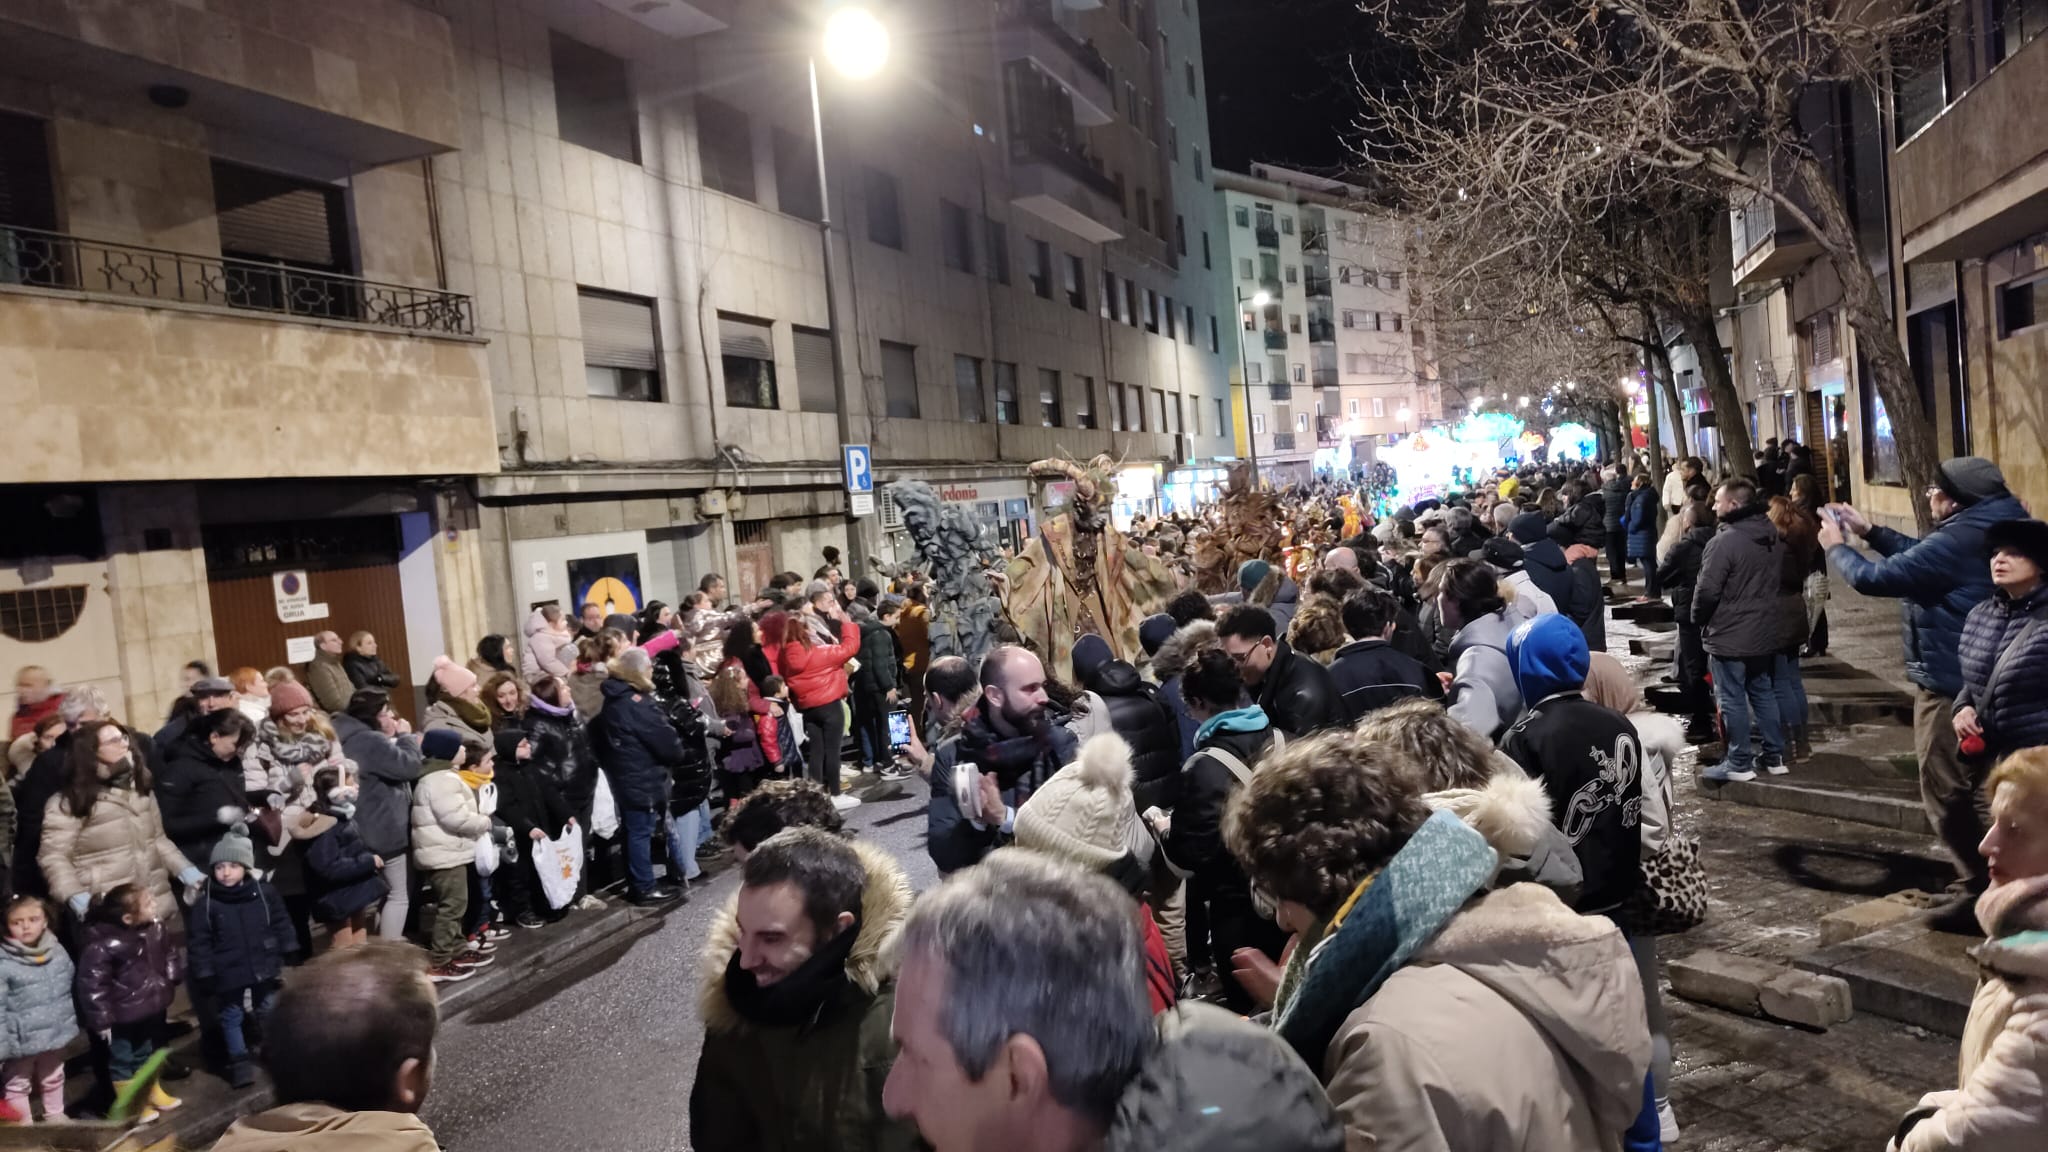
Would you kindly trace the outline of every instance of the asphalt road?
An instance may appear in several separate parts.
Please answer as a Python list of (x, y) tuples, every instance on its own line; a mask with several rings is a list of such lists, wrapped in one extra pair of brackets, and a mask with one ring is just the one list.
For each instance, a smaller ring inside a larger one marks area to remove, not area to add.
[[(584, 1147), (656, 1152), (688, 1149), (688, 1098), (703, 1035), (697, 1005), (702, 946), (710, 921), (738, 888), (738, 876), (730, 868), (698, 885), (688, 903), (672, 910), (653, 929), (594, 948), (586, 960), (498, 1002), (482, 1004), (445, 1029), (438, 1048), (437, 1079), (424, 1116), (448, 1152), (486, 1152), (515, 1147)], [(924, 850), (924, 787), (913, 778), (906, 799), (866, 804), (849, 814), (848, 825), (859, 837), (895, 853), (920, 891), (936, 881), (936, 871)]]

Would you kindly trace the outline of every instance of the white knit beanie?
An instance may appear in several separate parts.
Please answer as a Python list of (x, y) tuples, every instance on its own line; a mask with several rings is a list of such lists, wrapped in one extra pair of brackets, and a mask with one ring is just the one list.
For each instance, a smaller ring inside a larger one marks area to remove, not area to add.
[(1113, 733), (1101, 733), (1083, 743), (1078, 758), (1044, 783), (1016, 813), (1015, 841), (1018, 846), (1065, 858), (1092, 870), (1102, 870), (1129, 853), (1141, 851), (1144, 835), (1132, 794), (1132, 753), (1127, 741)]

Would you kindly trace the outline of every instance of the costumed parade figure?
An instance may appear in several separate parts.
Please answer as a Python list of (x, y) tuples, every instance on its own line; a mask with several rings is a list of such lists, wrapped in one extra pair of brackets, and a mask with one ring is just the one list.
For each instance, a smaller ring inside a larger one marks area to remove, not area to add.
[(1244, 562), (1255, 559), (1277, 560), (1285, 543), (1287, 519), (1279, 498), (1254, 484), (1249, 463), (1241, 462), (1231, 466), (1213, 527), (1197, 539), (1190, 538), (1195, 586), (1204, 594), (1213, 595), (1237, 590), (1238, 570)]
[(944, 502), (929, 484), (916, 480), (900, 480), (889, 485), (887, 492), (901, 510), (905, 527), (930, 573), (932, 585), (929, 631), (932, 657), (957, 655), (976, 663), (995, 643), (1000, 605), (987, 574), (999, 559), (992, 532), (964, 507)]
[(1049, 669), (1067, 669), (1076, 637), (1092, 632), (1105, 638), (1115, 658), (1134, 661), (1144, 658), (1137, 630), (1145, 616), (1158, 610), (1177, 588), (1170, 569), (1112, 526), (1108, 509), (1115, 463), (1100, 455), (1084, 467), (1069, 460), (1043, 460), (1030, 464), (1029, 475), (1038, 480), (1072, 480), (1074, 492), (1069, 506), (1056, 516), (1041, 516), (1041, 530), (1007, 566), (1006, 614), (1021, 636), (1035, 647)]

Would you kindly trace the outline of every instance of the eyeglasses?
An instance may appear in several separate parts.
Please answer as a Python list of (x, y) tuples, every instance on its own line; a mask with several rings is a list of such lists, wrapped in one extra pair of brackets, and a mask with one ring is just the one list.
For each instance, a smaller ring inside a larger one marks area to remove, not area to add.
[(100, 737), (98, 741), (99, 746), (103, 747), (126, 746), (129, 742), (128, 736), (117, 731), (113, 733), (111, 739), (105, 736)]

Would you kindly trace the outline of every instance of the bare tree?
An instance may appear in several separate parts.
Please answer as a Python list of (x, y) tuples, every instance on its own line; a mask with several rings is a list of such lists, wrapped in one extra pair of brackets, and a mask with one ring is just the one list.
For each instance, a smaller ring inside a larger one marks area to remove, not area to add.
[[(1616, 283), (1615, 305), (1651, 303), (1695, 344), (1734, 466), (1749, 467), (1746, 427), (1713, 330), (1712, 313), (1658, 294), (1658, 259), (1714, 252), (1711, 222), (1702, 230), (1694, 213), (1658, 210), (1700, 196), (1715, 215), (1761, 197), (1812, 237), (1842, 283), (1843, 307), (1891, 424), (1922, 528), (1931, 523), (1923, 492), (1934, 473), (1936, 452), (1887, 303), (1827, 160), (1814, 144), (1832, 130), (1827, 95), (1840, 90), (1874, 93), (1894, 61), (1921, 57), (1941, 39), (1954, 0), (1479, 0), (1364, 0), (1364, 8), (1417, 57), (1416, 81), (1394, 93), (1366, 93), (1365, 132), (1371, 162), (1410, 170), (1400, 182), (1411, 194), (1427, 189), (1425, 173), (1448, 158), (1450, 180), (1437, 183), (1429, 209), (1455, 218), (1455, 205), (1479, 199), (1486, 212), (1483, 244), (1470, 244), (1475, 269), (1519, 247), (1555, 252), (1560, 275), (1585, 274), (1590, 287), (1615, 255), (1652, 275)], [(1651, 214), (1623, 220), (1601, 259), (1555, 246), (1560, 236), (1598, 237), (1608, 212), (1630, 208)]]

